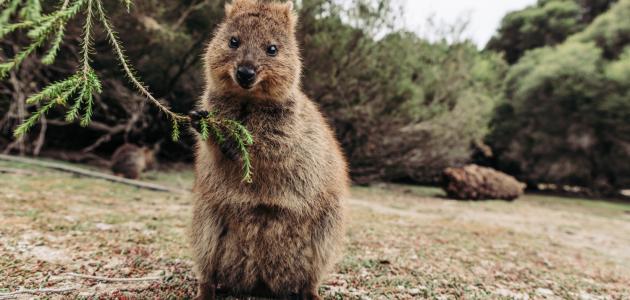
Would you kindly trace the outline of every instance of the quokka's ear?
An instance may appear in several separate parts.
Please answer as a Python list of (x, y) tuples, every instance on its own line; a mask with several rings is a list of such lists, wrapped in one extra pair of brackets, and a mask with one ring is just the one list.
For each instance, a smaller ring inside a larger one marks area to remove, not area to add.
[(283, 12), (287, 18), (291, 27), (294, 28), (297, 22), (297, 15), (295, 11), (294, 10), (294, 5), (293, 0), (289, 0), (284, 3), (280, 4)]
[(288, 12), (292, 13), (294, 8), (294, 4), (293, 4), (292, 0), (290, 0), (286, 2), (285, 5)]
[(225, 15), (228, 17), (232, 16), (233, 8), (234, 10), (233, 4), (229, 3), (226, 2), (225, 5)]

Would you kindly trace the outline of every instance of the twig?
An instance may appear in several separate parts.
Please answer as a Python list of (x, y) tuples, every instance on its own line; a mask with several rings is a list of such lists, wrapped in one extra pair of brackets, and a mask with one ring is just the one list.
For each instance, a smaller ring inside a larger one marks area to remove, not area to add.
[(187, 121), (189, 118), (173, 112), (165, 105), (154, 97), (140, 81), (136, 77), (130, 66), (127, 64), (127, 58), (124, 53), (116, 35), (116, 34), (111, 26), (109, 21), (100, 1), (96, 1), (96, 5), (105, 31), (112, 45), (120, 63), (128, 78), (131, 82), (138, 90), (138, 91), (148, 99), (161, 111), (170, 117), (174, 121)]
[(202, 8), (209, 3), (205, 0), (198, 3), (196, 4), (191, 6), (183, 12), (179, 19), (178, 19), (172, 27), (173, 32), (174, 31), (178, 30), (181, 25), (185, 22), (188, 17), (193, 11), (198, 10)]
[[(17, 105), (16, 109), (17, 117), (17, 122), (20, 123), (24, 121), (26, 113), (26, 105), (25, 100), (26, 100), (21, 83), (16, 76), (16, 70), (10, 72), (10, 81), (14, 88), (15, 93), (14, 97), (16, 100)], [(20, 155), (24, 155), (26, 151), (25, 150), (25, 141), (24, 137), (18, 138), (5, 149), (4, 153), (9, 153), (16, 145)]]
[(38, 160), (8, 155), (0, 154), (0, 160), (10, 161), (27, 164), (70, 173), (82, 176), (106, 180), (112, 182), (123, 184), (135, 187), (154, 191), (184, 194), (189, 192), (186, 190), (164, 186), (152, 183), (118, 177), (100, 172), (92, 171), (77, 167), (69, 166), (57, 163)]
[(78, 278), (94, 280), (108, 282), (131, 282), (154, 281), (158, 281), (163, 279), (163, 277), (159, 276), (153, 277), (131, 278), (115, 278), (96, 276), (86, 275), (74, 273), (66, 273), (63, 275), (65, 275)]
[(33, 155), (38, 157), (40, 153), (43, 146), (44, 146), (47, 129), (47, 120), (45, 116), (41, 116), (43, 117), (40, 120), (40, 125), (41, 123), (39, 134), (33, 150)]
[(14, 298), (19, 295), (26, 294), (42, 294), (61, 293), (65, 293), (77, 290), (77, 287), (69, 287), (67, 288), (56, 288), (58, 289), (53, 288), (31, 289), (18, 290), (18, 291), (6, 293), (0, 293), (0, 299), (10, 299)]
[(25, 170), (10, 168), (4, 168), (0, 167), (0, 174), (14, 174), (31, 176), (34, 175), (32, 172), (29, 172)]

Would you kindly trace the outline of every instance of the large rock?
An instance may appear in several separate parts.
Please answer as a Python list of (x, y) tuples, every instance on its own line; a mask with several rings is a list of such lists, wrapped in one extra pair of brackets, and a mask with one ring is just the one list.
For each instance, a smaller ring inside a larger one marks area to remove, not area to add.
[(443, 188), (450, 198), (465, 200), (484, 200), (493, 199), (514, 200), (523, 194), (526, 185), (520, 182), (511, 176), (493, 169), (474, 165), (469, 165), (462, 168), (448, 168), (444, 170), (443, 183)]

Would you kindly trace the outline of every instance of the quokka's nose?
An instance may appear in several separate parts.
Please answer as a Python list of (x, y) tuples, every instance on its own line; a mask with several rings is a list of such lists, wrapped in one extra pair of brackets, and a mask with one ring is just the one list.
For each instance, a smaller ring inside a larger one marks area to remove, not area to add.
[(243, 87), (245, 88), (249, 88), (254, 82), (256, 78), (256, 73), (255, 69), (251, 66), (246, 65), (242, 65), (237, 68), (237, 70), (236, 75), (238, 83)]

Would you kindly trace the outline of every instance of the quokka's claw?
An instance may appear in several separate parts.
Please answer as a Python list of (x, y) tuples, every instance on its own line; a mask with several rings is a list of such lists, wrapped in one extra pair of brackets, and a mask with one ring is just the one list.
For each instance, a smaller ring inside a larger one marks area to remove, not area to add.
[(191, 120), (191, 126), (199, 133), (201, 133), (201, 124), (200, 120), (209, 116), (209, 112), (204, 110), (200, 110), (196, 111), (192, 111), (188, 114)]
[(219, 146), (220, 149), (223, 154), (224, 155), (229, 159), (233, 161), (238, 160), (240, 156), (240, 152), (239, 151), (237, 142), (231, 137), (226, 137), (226, 139)]

